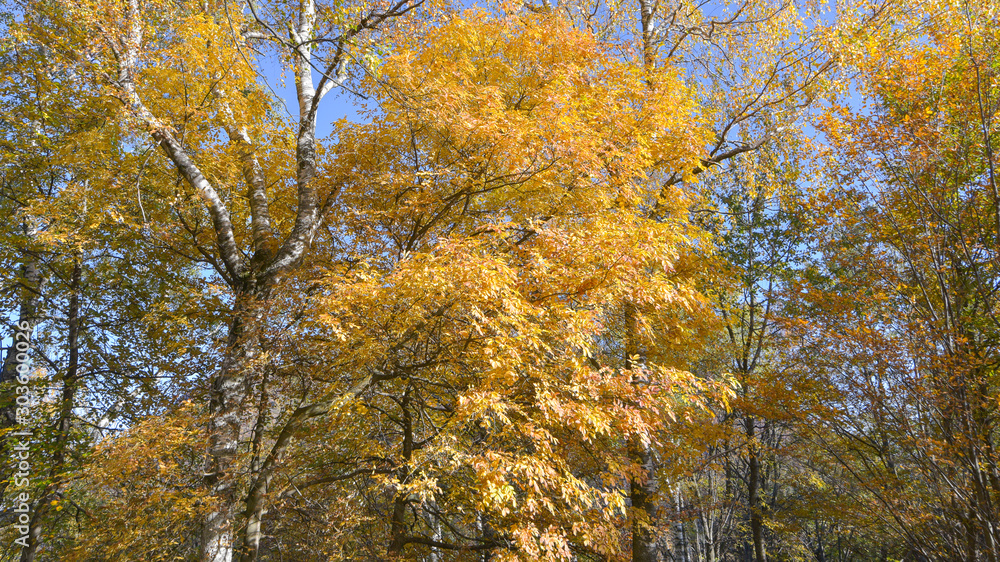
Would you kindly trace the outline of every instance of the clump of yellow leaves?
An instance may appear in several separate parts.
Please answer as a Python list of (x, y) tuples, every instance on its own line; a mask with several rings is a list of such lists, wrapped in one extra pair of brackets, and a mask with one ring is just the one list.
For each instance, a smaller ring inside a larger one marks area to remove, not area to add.
[(99, 523), (98, 531), (79, 536), (71, 549), (60, 554), (62, 561), (90, 560), (96, 551), (108, 559), (176, 560), (176, 556), (198, 532), (198, 522), (212, 506), (212, 500), (200, 485), (204, 453), (204, 435), (199, 426), (204, 421), (197, 417), (191, 405), (185, 405), (171, 416), (150, 418), (119, 436), (99, 444), (94, 454), (101, 459), (80, 472), (69, 493), (74, 498), (76, 490), (87, 490), (87, 494), (80, 497), (77, 509), (91, 521)]

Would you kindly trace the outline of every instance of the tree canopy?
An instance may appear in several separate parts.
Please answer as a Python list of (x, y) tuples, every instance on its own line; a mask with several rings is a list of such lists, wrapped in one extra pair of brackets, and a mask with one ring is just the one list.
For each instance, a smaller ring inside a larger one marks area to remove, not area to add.
[(1000, 41), (997, 3), (852, 0), (834, 5), (807, 0), (494, 2), (478, 5), (431, 0), (5, 0), (0, 6), (0, 338), (0, 559), (14, 561), (611, 561), (1000, 560), (1000, 204), (993, 144), (1000, 142)]

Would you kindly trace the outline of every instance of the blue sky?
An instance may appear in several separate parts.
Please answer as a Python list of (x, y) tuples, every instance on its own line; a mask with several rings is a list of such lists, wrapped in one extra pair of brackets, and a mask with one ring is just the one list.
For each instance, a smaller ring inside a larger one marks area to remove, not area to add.
[[(326, 138), (333, 130), (332, 123), (344, 118), (354, 121), (363, 120), (357, 111), (360, 107), (358, 98), (349, 92), (340, 88), (335, 88), (321, 101), (317, 121), (317, 138)], [(294, 82), (294, 78), (289, 71), (282, 77), (283, 63), (274, 54), (260, 59), (260, 68), (264, 74), (260, 77), (274, 93), (281, 98), (289, 113), (283, 113), (287, 119), (290, 113), (293, 122), (298, 120), (298, 108)], [(318, 72), (314, 72), (314, 81), (318, 82), (319, 78)]]

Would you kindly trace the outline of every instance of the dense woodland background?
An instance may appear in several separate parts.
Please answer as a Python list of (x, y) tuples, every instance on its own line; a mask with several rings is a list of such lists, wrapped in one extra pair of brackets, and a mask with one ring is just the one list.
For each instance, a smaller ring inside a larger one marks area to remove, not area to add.
[[(431, 0), (3, 0), (0, 13), (0, 315), (2, 323), (0, 559), (28, 561), (610, 560), (657, 562), (1000, 560), (1000, 205), (993, 143), (1000, 142), (1000, 4), (995, 0), (550, 0), (463, 5)], [(30, 498), (30, 524), (17, 527), (21, 494)]]

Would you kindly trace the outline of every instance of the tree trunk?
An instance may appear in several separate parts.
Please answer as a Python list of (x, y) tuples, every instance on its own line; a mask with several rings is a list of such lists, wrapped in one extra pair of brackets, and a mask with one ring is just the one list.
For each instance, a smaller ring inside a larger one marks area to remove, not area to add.
[[(410, 464), (414, 447), (412, 421), (408, 406), (410, 395), (410, 389), (408, 386), (400, 403), (402, 411), (401, 422), (401, 429), (403, 437), (402, 450), (402, 463), (397, 472), (397, 478), (401, 487), (406, 483), (410, 475)], [(393, 503), (393, 507), (391, 519), (391, 540), (387, 550), (390, 558), (401, 557), (403, 549), (406, 545), (405, 522), (406, 507), (409, 503), (408, 496), (397, 493)]]
[(634, 479), (630, 482), (630, 497), (633, 511), (632, 532), (632, 562), (654, 562), (658, 560), (656, 544), (656, 535), (653, 531), (652, 524), (654, 523), (655, 507), (652, 500), (656, 488), (652, 457), (648, 449), (641, 447), (633, 447), (633, 457), (640, 461), (646, 475), (645, 481)]
[[(655, 515), (653, 497), (657, 488), (656, 482), (654, 458), (650, 449), (634, 437), (629, 450), (633, 461), (642, 468), (643, 478), (633, 478), (630, 482), (629, 489), (632, 511), (632, 562), (653, 562), (657, 561), (656, 537), (652, 527)], [(638, 355), (636, 310), (632, 303), (626, 303), (624, 307), (625, 340), (624, 345), (624, 368), (629, 371), (635, 367), (633, 358)], [(633, 378), (633, 383), (639, 384), (643, 382)]]
[[(43, 280), (40, 274), (37, 260), (29, 257), (22, 266), (20, 285), (21, 298), (18, 322), (12, 335), (11, 346), (6, 353), (0, 373), (0, 385), (13, 385), (18, 377), (19, 371), (26, 376), (30, 357), (29, 352), (34, 329), (39, 320), (39, 303)], [(11, 398), (4, 401), (0, 423), (5, 427), (11, 427), (17, 424), (16, 412), (13, 389), (3, 391)]]
[(237, 297), (229, 332), (226, 354), (219, 373), (212, 382), (209, 407), (210, 417), (208, 426), (209, 442), (205, 473), (205, 482), (219, 502), (219, 508), (208, 514), (203, 527), (200, 558), (204, 562), (232, 562), (234, 552), (235, 508), (238, 504), (234, 479), (230, 472), (237, 453), (242, 426), (241, 415), (246, 398), (246, 368), (255, 355), (255, 350), (246, 333), (247, 315), (257, 295), (252, 292), (239, 292)]
[(50, 504), (51, 498), (57, 495), (62, 485), (60, 478), (66, 463), (66, 455), (72, 424), (72, 416), (80, 369), (79, 341), (81, 322), (80, 292), (82, 276), (82, 266), (80, 258), (75, 257), (70, 286), (71, 293), (67, 315), (67, 341), (68, 361), (67, 368), (62, 378), (62, 389), (57, 426), (56, 441), (54, 445), (53, 462), (49, 472), (50, 483), (36, 503), (29, 525), (28, 546), (21, 550), (21, 562), (34, 562), (40, 542), (42, 520)]
[(748, 499), (750, 514), (751, 533), (753, 545), (754, 558), (755, 562), (766, 562), (762, 530), (763, 526), (760, 499), (760, 486), (761, 482), (760, 469), (760, 452), (759, 447), (755, 442), (755, 421), (753, 417), (746, 417), (744, 423), (749, 446), (748, 461), (749, 466), (748, 483)]

